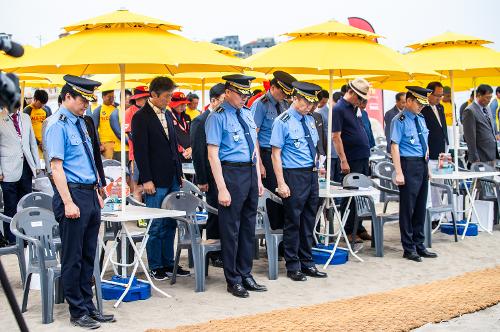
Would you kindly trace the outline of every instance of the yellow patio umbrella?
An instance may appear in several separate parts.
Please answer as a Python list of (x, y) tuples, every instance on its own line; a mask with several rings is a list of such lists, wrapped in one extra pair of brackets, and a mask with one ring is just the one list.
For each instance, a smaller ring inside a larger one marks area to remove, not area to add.
[[(482, 45), (484, 45), (492, 42), (480, 38), (451, 32), (447, 32), (423, 41), (409, 45), (414, 51), (413, 51), (404, 56), (414, 63), (426, 65), (431, 69), (449, 77), (452, 96), (452, 111), (454, 108), (454, 80), (457, 78), (468, 78), (477, 79), (484, 77), (500, 76), (500, 53)], [(455, 171), (458, 171), (458, 124), (456, 110), (453, 114), (453, 134), (455, 158)]]
[(204, 41), (202, 41), (198, 43), (201, 43), (218, 52), (225, 55), (230, 56), (235, 56), (238, 54), (243, 54), (243, 52), (232, 49), (233, 48), (225, 47), (225, 46), (213, 43)]
[[(88, 74), (120, 74), (121, 91), (125, 91), (125, 74), (134, 73), (167, 74), (172, 75), (183, 72), (208, 71), (241, 71), (243, 65), (240, 59), (224, 55), (212, 49), (208, 46), (190, 40), (167, 30), (180, 30), (180, 26), (152, 18), (132, 13), (126, 10), (120, 10), (71, 25), (65, 28), (70, 34), (44, 46), (14, 62), (7, 62), (3, 68), (16, 73), (28, 72), (83, 75)], [(125, 179), (125, 139), (124, 124), (121, 125), (121, 143), (122, 179)], [(121, 92), (120, 112), (121, 118), (125, 118), (125, 95)], [(122, 197), (125, 197), (125, 187), (122, 186)], [(145, 45), (145, 47), (136, 47), (136, 45)]]
[[(250, 69), (268, 74), (276, 70), (283, 70), (293, 74), (304, 74), (329, 75), (329, 92), (333, 93), (333, 76), (344, 77), (348, 75), (390, 75), (394, 78), (409, 79), (415, 74), (421, 74), (428, 77), (436, 77), (436, 73), (424, 68), (419, 68), (417, 64), (409, 64), (402, 55), (387, 47), (377, 43), (375, 39), (381, 36), (335, 21), (328, 21), (321, 24), (308, 27), (285, 34), (292, 39), (258, 53), (248, 58), (245, 62)], [(327, 190), (329, 190), (331, 160), (330, 156), (331, 146), (331, 140), (328, 140), (327, 173)], [(328, 129), (330, 130), (332, 121), (330, 112), (328, 120)]]

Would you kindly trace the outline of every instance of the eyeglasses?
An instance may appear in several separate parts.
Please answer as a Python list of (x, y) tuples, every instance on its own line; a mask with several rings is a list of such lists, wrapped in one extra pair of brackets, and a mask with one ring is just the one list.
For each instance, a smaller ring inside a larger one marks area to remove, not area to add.
[(237, 94), (238, 96), (244, 100), (248, 99), (249, 97), (249, 96), (238, 91), (233, 89), (227, 89), (231, 91), (232, 91), (232, 92)]

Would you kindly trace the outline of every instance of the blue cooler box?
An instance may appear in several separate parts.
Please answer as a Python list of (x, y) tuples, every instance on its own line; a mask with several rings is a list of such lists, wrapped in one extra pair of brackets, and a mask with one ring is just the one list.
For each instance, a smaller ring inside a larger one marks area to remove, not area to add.
[[(336, 265), (345, 264), (348, 260), (349, 256), (347, 251), (338, 248), (335, 252), (334, 256), (329, 265)], [(312, 255), (315, 264), (325, 265), (331, 254), (326, 252), (318, 251), (313, 248)], [(318, 244), (315, 248), (333, 250), (334, 244), (326, 246), (322, 244)]]
[[(139, 281), (134, 277), (131, 287), (127, 294), (122, 301), (128, 302), (148, 299), (151, 295), (151, 286), (147, 283)], [(104, 300), (116, 300), (121, 296), (125, 289), (125, 287), (106, 283), (101, 283), (102, 292), (102, 296)], [(123, 278), (119, 276), (113, 276), (111, 281), (123, 283), (127, 284), (130, 278)]]
[[(466, 236), (477, 236), (478, 234), (478, 225), (473, 223), (469, 223), (469, 225), (467, 229)], [(447, 234), (452, 235), (454, 234), (454, 230), (453, 225), (441, 225), (439, 230), (443, 233)], [(460, 220), (462, 221), (457, 221), (457, 234), (462, 236), (465, 228), (466, 220)]]

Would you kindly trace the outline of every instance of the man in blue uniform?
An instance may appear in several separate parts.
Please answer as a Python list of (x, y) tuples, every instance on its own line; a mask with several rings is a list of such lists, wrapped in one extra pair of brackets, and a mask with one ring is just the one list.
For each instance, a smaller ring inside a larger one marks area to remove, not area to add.
[(424, 245), (424, 228), (429, 177), (427, 164), (428, 156), (428, 137), (429, 131), (426, 126), (425, 119), (420, 113), (424, 106), (428, 104), (427, 96), (433, 91), (416, 86), (407, 86), (406, 103), (405, 109), (393, 118), (391, 125), (391, 152), (396, 174), (394, 180), (400, 191), (399, 220), (401, 240), (404, 251), (403, 257), (416, 262), (422, 262), (421, 257), (434, 258), (438, 255), (428, 251)]
[(83, 116), (90, 102), (95, 100), (94, 91), (101, 83), (95, 81), (66, 74), (63, 79), (67, 82), (61, 91), (62, 101), (58, 116), (51, 118), (45, 135), (48, 160), (51, 166), (53, 179), (55, 187), (53, 201), (53, 210), (60, 227), (62, 247), (61, 269), (63, 288), (66, 300), (69, 305), (70, 320), (73, 325), (87, 328), (98, 328), (101, 322), (115, 322), (113, 315), (101, 315), (92, 302), (92, 278), (97, 241), (101, 218), (102, 199), (98, 192), (100, 180), (93, 153), (92, 143)]
[[(275, 71), (273, 74), (274, 78), (270, 82), (270, 88), (266, 93), (252, 104), (252, 111), (254, 115), (254, 120), (257, 127), (258, 139), (258, 143), (261, 159), (259, 165), (262, 179), (264, 187), (273, 192), (277, 186), (277, 183), (272, 164), (271, 155), (271, 147), (269, 143), (271, 137), (272, 127), (276, 117), (288, 109), (288, 104), (285, 100), (286, 96), (291, 96), (293, 88), (292, 83), (297, 80), (291, 75), (282, 71)], [(270, 223), (272, 229), (283, 229), (284, 221), (283, 209), (281, 205), (270, 200), (266, 203)]]
[(251, 111), (244, 106), (247, 99), (251, 94), (250, 83), (255, 77), (236, 74), (222, 77), (225, 81), (225, 100), (221, 105), (211, 112), (206, 121), (205, 126), (208, 149), (208, 158), (218, 191), (218, 209), (219, 225), (224, 272), (227, 283), (227, 291), (238, 297), (249, 297), (248, 291), (267, 291), (266, 287), (256, 283), (251, 274), (254, 249), (255, 225), (258, 196), (263, 193), (263, 189), (258, 165), (259, 153), (255, 148), (257, 135), (256, 128)]
[(328, 275), (317, 270), (312, 259), (313, 232), (319, 197), (318, 177), (315, 165), (316, 161), (316, 148), (319, 137), (314, 120), (309, 114), (318, 101), (318, 94), (321, 90), (320, 86), (305, 82), (294, 82), (293, 102), (289, 109), (278, 117), (273, 126), (271, 139), (273, 168), (276, 175), (278, 187), (274, 189), (283, 199), (285, 215), (284, 236), (284, 254), (288, 277), (295, 281), (307, 281), (307, 276), (323, 278)]

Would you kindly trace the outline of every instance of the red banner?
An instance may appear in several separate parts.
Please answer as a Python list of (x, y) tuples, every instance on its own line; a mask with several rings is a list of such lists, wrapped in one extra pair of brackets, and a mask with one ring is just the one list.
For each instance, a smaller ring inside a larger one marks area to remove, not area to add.
[[(366, 110), (370, 118), (375, 119), (380, 122), (382, 129), (384, 125), (383, 116), (384, 118), (384, 108), (383, 91), (378, 89), (370, 89)], [(361, 18), (355, 17), (349, 17), (348, 19), (349, 25), (367, 31), (374, 33), (375, 32), (371, 24), (365, 20)], [(378, 42), (377, 40), (374, 41)]]

